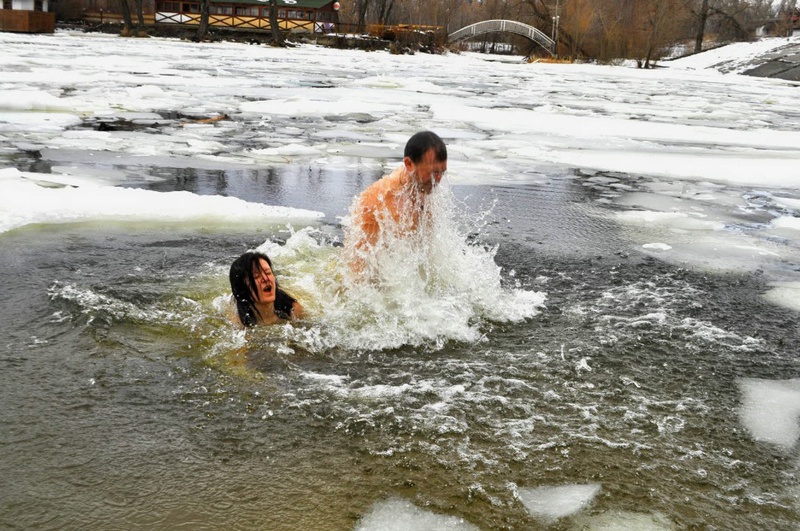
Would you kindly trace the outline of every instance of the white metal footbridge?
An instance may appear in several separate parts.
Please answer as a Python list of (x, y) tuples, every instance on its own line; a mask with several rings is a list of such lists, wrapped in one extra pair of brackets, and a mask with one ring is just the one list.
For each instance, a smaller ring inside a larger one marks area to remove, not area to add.
[(500, 32), (507, 32), (520, 35), (541, 46), (548, 50), (551, 54), (555, 54), (555, 42), (544, 33), (535, 27), (520, 22), (508, 20), (490, 20), (476, 23), (460, 29), (448, 35), (448, 42), (456, 42), (489, 33)]

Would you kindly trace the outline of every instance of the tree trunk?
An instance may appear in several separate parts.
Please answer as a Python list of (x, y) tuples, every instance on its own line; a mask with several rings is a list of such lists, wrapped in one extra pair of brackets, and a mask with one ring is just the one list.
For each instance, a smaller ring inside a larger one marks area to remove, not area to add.
[(708, 4), (708, 0), (702, 0), (701, 10), (698, 15), (698, 26), (695, 41), (694, 52), (698, 53), (702, 51), (706, 21), (708, 17), (709, 8)]
[(272, 34), (273, 45), (278, 46), (283, 46), (283, 36), (278, 22), (277, 11), (277, 7), (276, 0), (270, 0), (270, 8), (269, 13), (271, 34)]
[(137, 17), (137, 36), (140, 37), (146, 36), (146, 32), (144, 19), (143, 12), (143, 0), (135, 0), (135, 4)]
[(393, 0), (383, 0), (380, 7), (379, 24), (384, 25), (388, 25), (389, 19), (393, 6)]
[(199, 25), (195, 36), (193, 41), (200, 42), (205, 38), (207, 33), (209, 22), (210, 0), (201, 0), (200, 7), (201, 11)]
[(121, 35), (130, 37), (133, 25), (131, 14), (130, 7), (128, 0), (120, 0), (120, 5), (122, 13), (124, 26)]
[(367, 11), (369, 7), (369, 3), (368, 0), (361, 0), (358, 9), (358, 31), (362, 32), (365, 31), (366, 21), (366, 17)]

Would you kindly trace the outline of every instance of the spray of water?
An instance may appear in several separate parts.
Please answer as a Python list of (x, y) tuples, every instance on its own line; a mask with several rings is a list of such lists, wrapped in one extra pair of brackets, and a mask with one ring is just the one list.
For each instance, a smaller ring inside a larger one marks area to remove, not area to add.
[[(449, 341), (475, 342), (482, 339), (484, 326), (490, 322), (514, 322), (535, 316), (546, 299), (543, 293), (525, 291), (516, 286), (506, 287), (502, 269), (495, 262), (496, 249), (481, 244), (472, 236), (480, 231), (485, 212), (470, 215), (446, 185), (439, 185), (429, 197), (425, 206), (424, 217), (412, 225), (405, 220), (380, 219), (384, 226), (395, 224), (394, 230), (383, 230), (376, 245), (356, 250), (346, 243), (344, 247), (332, 246), (317, 229), (307, 228), (292, 234), (284, 246), (267, 241), (259, 248), (272, 257), (286, 287), (291, 288), (311, 312), (310, 327), (294, 327), (296, 341), (311, 349), (380, 350), (409, 346), (438, 350)], [(342, 221), (349, 241), (354, 239), (353, 231), (358, 230), (348, 217)], [(351, 266), (354, 252), (365, 264), (364, 270), (354, 271)]]
[[(166, 336), (185, 337), (185, 344), (208, 360), (223, 360), (246, 347), (290, 356), (297, 352), (324, 354), (335, 352), (387, 350), (406, 346), (436, 351), (450, 342), (479, 342), (493, 322), (518, 322), (536, 315), (546, 299), (543, 293), (527, 291), (514, 284), (514, 277), (495, 263), (496, 249), (479, 243), (479, 235), (487, 212), (468, 212), (446, 185), (438, 186), (425, 204), (425, 217), (414, 230), (388, 230), (379, 244), (362, 253), (369, 273), (356, 272), (351, 268), (352, 249), (341, 245), (339, 234), (322, 227), (307, 227), (290, 233), (283, 243), (268, 240), (257, 248), (272, 258), (280, 284), (305, 305), (307, 320), (242, 332), (231, 325), (227, 317), (230, 293), (227, 281), (227, 264), (211, 265), (207, 271), (194, 275), (184, 288), (176, 284), (159, 300), (141, 300), (133, 291), (104, 294), (91, 287), (55, 284), (50, 291), (50, 298), (76, 304), (79, 313), (88, 316), (88, 325), (99, 323), (105, 326), (135, 322)], [(345, 233), (353, 229), (350, 218), (344, 218)], [(162, 280), (140, 279), (144, 286), (151, 280), (161, 285)]]

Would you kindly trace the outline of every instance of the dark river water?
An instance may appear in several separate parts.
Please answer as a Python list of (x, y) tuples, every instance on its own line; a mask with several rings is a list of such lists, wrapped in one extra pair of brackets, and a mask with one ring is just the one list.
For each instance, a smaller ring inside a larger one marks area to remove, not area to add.
[[(796, 373), (800, 341), (795, 316), (761, 300), (767, 284), (760, 274), (702, 272), (668, 264), (634, 250), (620, 227), (595, 215), (597, 190), (566, 174), (515, 187), (454, 186), (449, 191), (469, 212), (495, 205), (480, 227), (465, 233), (473, 245), (492, 250), (506, 286), (547, 295), (537, 315), (515, 322), (473, 317), (479, 340), (421, 339), (412, 346), (361, 349), (325, 336), (324, 319), (237, 336), (214, 309), (213, 299), (225, 293), (227, 265), (241, 252), (269, 240), (281, 246), (294, 237), (280, 228), (229, 229), (141, 223), (29, 226), (3, 235), (0, 256), (4, 289), (0, 305), (1, 387), (0, 528), (129, 529), (133, 528), (350, 529), (380, 500), (402, 499), (433, 513), (458, 517), (480, 529), (601, 528), (716, 529), (796, 529), (798, 518), (797, 456), (753, 440), (739, 421), (739, 378), (781, 379)], [(332, 174), (289, 165), (284, 171), (227, 175), (186, 171), (158, 184), (158, 189), (276, 198), (294, 207), (322, 209), (327, 216), (313, 231), (317, 254), (337, 253), (342, 230), (339, 221), (354, 194), (380, 175)], [(520, 491), (532, 485), (599, 484), (602, 488), (586, 512), (552, 522), (537, 520), (523, 507)]]

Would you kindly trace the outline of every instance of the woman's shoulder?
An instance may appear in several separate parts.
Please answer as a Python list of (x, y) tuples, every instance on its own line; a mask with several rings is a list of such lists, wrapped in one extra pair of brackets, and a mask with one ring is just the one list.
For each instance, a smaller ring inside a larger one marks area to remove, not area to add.
[(243, 326), (240, 319), (236, 302), (234, 297), (232, 294), (227, 297), (227, 299), (224, 304), (225, 306), (225, 313), (229, 321), (236, 326), (242, 327)]

